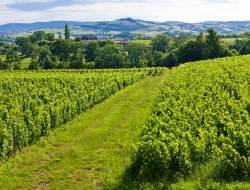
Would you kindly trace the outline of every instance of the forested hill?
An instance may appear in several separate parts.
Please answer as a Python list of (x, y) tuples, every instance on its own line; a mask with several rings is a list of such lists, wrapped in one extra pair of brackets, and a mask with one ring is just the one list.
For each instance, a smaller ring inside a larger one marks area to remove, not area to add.
[(0, 34), (9, 34), (26, 32), (45, 29), (52, 29), (60, 28), (64, 27), (65, 23), (72, 27), (71, 31), (79, 34), (90, 33), (100, 35), (107, 36), (111, 34), (128, 33), (139, 34), (151, 36), (160, 33), (164, 33), (170, 35), (175, 35), (181, 33), (197, 34), (197, 33), (202, 31), (205, 32), (207, 28), (212, 28), (216, 30), (219, 34), (229, 34), (243, 32), (250, 30), (250, 21), (229, 21), (225, 22), (219, 21), (211, 21), (196, 23), (189, 23), (174, 21), (161, 22), (147, 21), (136, 19), (128, 18), (125, 18), (112, 21), (88, 22), (61, 21), (42, 22), (30, 23), (13, 23), (2, 25), (0, 25)]

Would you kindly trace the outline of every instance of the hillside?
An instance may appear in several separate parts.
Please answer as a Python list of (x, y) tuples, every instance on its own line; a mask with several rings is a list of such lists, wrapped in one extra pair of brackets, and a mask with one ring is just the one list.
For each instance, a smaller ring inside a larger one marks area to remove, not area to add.
[(142, 20), (138, 19), (127, 18), (123, 18), (112, 21), (88, 22), (61, 21), (44, 22), (28, 23), (13, 23), (2, 25), (0, 25), (0, 34), (3, 38), (10, 34), (9, 40), (13, 34), (26, 33), (37, 30), (44, 30), (48, 32), (59, 34), (63, 34), (65, 22), (69, 24), (71, 31), (71, 35), (74, 36), (86, 34), (95, 34), (101, 37), (108, 37), (112, 36), (119, 37), (131, 37), (140, 35), (147, 36), (153, 36), (159, 33), (165, 33), (172, 36), (182, 33), (196, 34), (199, 32), (205, 32), (207, 28), (213, 28), (220, 34), (224, 34), (241, 33), (250, 30), (250, 21), (229, 21), (225, 22), (219, 21), (210, 21), (198, 23), (189, 23), (174, 21), (161, 22), (147, 21)]
[(85, 24), (89, 24), (92, 22), (83, 22), (65, 21), (53, 21), (49, 22), (44, 22), (26, 23), (12, 23), (1, 25), (0, 26), (0, 34), (10, 34), (19, 33), (28, 32), (36, 30), (46, 29), (53, 28), (57, 28), (64, 27), (65, 23), (68, 23), (69, 26), (81, 25)]

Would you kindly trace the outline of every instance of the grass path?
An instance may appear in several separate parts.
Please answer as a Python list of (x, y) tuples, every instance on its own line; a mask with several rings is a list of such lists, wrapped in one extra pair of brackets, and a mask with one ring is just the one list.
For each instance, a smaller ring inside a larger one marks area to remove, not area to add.
[(93, 108), (82, 114), (66, 125), (52, 131), (49, 136), (40, 139), (37, 144), (23, 149), (21, 153), (12, 158), (6, 163), (2, 162), (0, 168), (0, 189), (97, 189), (112, 189), (121, 182), (122, 176), (131, 161), (131, 144), (137, 141), (142, 129), (143, 123), (146, 123), (151, 111), (151, 109), (158, 95), (160, 86), (164, 83), (166, 75), (160, 76), (150, 76), (118, 93)]

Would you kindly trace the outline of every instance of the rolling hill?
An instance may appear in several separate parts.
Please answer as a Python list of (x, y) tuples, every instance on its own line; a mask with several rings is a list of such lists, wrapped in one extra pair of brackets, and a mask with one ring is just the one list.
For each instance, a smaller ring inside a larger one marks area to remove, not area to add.
[(0, 33), (2, 40), (5, 36), (9, 36), (10, 42), (14, 34), (27, 33), (38, 30), (42, 30), (53, 33), (58, 34), (63, 34), (64, 30), (65, 22), (70, 26), (71, 34), (73, 36), (77, 36), (87, 34), (94, 34), (101, 37), (113, 37), (111, 36), (120, 37), (131, 37), (140, 35), (147, 36), (153, 36), (159, 33), (164, 33), (173, 36), (182, 33), (196, 34), (199, 32), (206, 32), (206, 28), (213, 28), (220, 34), (226, 34), (241, 33), (250, 30), (250, 21), (229, 21), (225, 22), (219, 21), (209, 21), (197, 23), (190, 23), (175, 21), (160, 22), (150, 21), (146, 21), (138, 19), (126, 18), (118, 19), (112, 21), (88, 22), (62, 21), (41, 22), (31, 23), (13, 23), (2, 25), (0, 25)]

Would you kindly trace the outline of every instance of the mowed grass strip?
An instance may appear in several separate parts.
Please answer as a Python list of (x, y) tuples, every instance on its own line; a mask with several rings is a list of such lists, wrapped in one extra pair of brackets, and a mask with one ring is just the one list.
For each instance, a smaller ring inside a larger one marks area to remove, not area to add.
[(65, 125), (52, 131), (48, 137), (44, 137), (39, 140), (37, 144), (23, 149), (21, 154), (18, 154), (7, 161), (1, 163), (0, 172), (0, 189), (104, 189), (111, 189), (117, 186), (121, 181), (124, 172), (131, 162), (131, 144), (137, 141), (142, 131), (143, 124), (146, 123), (161, 86), (165, 80), (166, 74), (159, 76), (149, 76), (141, 81), (117, 93), (100, 104), (82, 114), (72, 121)]

